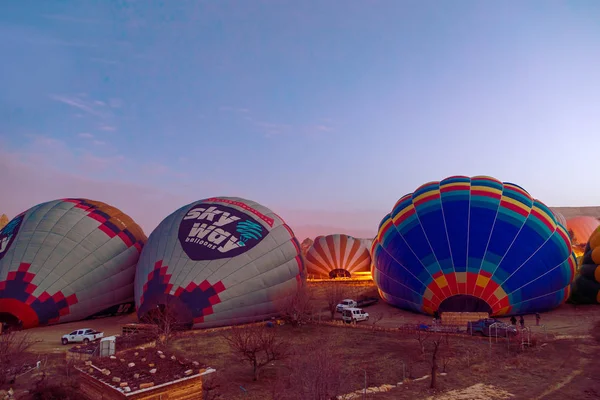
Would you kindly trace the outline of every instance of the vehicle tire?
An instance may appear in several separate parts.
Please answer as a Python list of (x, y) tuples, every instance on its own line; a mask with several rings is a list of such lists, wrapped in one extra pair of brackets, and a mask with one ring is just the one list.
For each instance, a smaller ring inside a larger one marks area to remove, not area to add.
[(369, 317), (366, 317), (366, 321), (370, 320), (369, 319)]
[(62, 340), (61, 339), (62, 345), (67, 345), (69, 343), (67, 339), (65, 338), (64, 338)]
[(86, 345), (89, 344), (89, 339), (88, 338), (84, 338), (83, 343), (84, 344)]

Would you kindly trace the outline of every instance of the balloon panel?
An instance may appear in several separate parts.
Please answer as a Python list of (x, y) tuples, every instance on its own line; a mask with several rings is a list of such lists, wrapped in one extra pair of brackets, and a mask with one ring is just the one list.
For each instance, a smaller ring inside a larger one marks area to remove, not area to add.
[(16, 217), (0, 231), (0, 313), (4, 319), (20, 320), (25, 328), (94, 317), (111, 315), (132, 311), (135, 267), (146, 238), (142, 230), (131, 218), (115, 208), (104, 203), (86, 199), (61, 199), (37, 205)]
[(184, 206), (164, 219), (152, 233), (138, 263), (135, 285), (136, 301), (138, 315), (142, 318), (159, 305), (171, 305), (178, 315), (180, 322), (197, 327), (218, 326), (259, 320), (277, 315), (283, 302), (295, 295), (305, 280), (305, 272), (301, 254), (300, 244), (291, 230), (279, 216), (269, 209), (257, 203), (245, 199), (220, 197), (206, 199)]
[(430, 314), (444, 304), (479, 307), (482, 299), (496, 315), (517, 314), (526, 310), (546, 310), (561, 304), (568, 294), (568, 287), (573, 278), (575, 267), (575, 258), (571, 251), (569, 238), (564, 226), (558, 224), (552, 211), (541, 202), (534, 199), (520, 186), (510, 183), (503, 183), (491, 177), (463, 177), (459, 176), (425, 184), (399, 200), (390, 213), (383, 218), (373, 246), (373, 272), (375, 281), (383, 295), (392, 304)]

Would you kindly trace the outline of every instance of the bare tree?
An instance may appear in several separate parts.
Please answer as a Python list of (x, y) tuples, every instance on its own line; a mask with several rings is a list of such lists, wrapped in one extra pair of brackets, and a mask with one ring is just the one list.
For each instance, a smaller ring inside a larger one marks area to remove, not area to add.
[(344, 373), (342, 360), (334, 350), (340, 347), (340, 337), (327, 337), (312, 348), (310, 353), (300, 348), (288, 362), (288, 370), (280, 375), (272, 397), (277, 400), (302, 400), (306, 399), (323, 400), (333, 399), (351, 390), (348, 378), (354, 374)]
[(257, 382), (260, 370), (271, 362), (284, 359), (289, 355), (288, 346), (277, 334), (277, 329), (267, 327), (263, 325), (243, 325), (241, 326), (233, 326), (224, 336), (225, 340), (229, 343), (231, 350), (239, 356), (242, 360), (251, 364), (253, 369), (253, 380)]
[(16, 379), (17, 375), (21, 372), (27, 362), (26, 351), (34, 342), (30, 338), (28, 334), (21, 332), (9, 331), (0, 335), (0, 385), (4, 384), (11, 376), (13, 381)]
[(431, 379), (430, 388), (434, 388), (436, 387), (437, 379), (437, 372), (438, 368), (437, 361), (437, 357), (438, 351), (442, 343), (442, 337), (438, 337), (440, 338), (437, 338), (432, 341), (433, 345), (432, 351), (431, 368)]
[(442, 372), (447, 372), (447, 369), (454, 359), (456, 355), (453, 347), (450, 340), (450, 336), (445, 333), (444, 344), (441, 354), (442, 368)]
[(350, 291), (347, 287), (340, 283), (334, 283), (328, 284), (325, 288), (325, 295), (327, 303), (327, 310), (330, 312), (332, 321), (335, 317), (336, 309), (337, 304), (350, 294)]
[(424, 333), (423, 331), (418, 329), (416, 332), (416, 336), (415, 338), (419, 343), (419, 347), (421, 351), (421, 355), (425, 355), (425, 344), (430, 337), (429, 334)]
[(294, 296), (289, 298), (282, 304), (281, 315), (284, 321), (295, 327), (305, 324), (309, 321), (312, 310), (311, 300), (313, 299), (312, 294), (306, 287), (302, 287)]
[(145, 314), (143, 321), (154, 326), (155, 327), (154, 334), (158, 346), (167, 346), (170, 342), (180, 324), (179, 325), (178, 314), (173, 304), (169, 302), (165, 304), (160, 304)]
[(443, 364), (444, 372), (449, 362), (451, 355), (451, 351), (449, 339), (449, 334), (441, 334), (432, 340), (431, 361), (431, 379), (430, 388), (436, 388), (437, 381), (438, 363), (438, 358), (441, 354)]

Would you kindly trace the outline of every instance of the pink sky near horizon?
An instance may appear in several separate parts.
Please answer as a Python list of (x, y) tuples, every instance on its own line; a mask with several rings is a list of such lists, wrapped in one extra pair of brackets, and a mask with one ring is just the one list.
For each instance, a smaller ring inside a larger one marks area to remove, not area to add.
[[(208, 185), (197, 191), (183, 185), (179, 191), (171, 191), (146, 184), (133, 184), (122, 181), (93, 179), (80, 171), (90, 171), (105, 172), (114, 168), (112, 161), (118, 161), (117, 165), (121, 165), (125, 160), (95, 157), (88, 155), (77, 157), (58, 141), (37, 137), (36, 144), (24, 152), (5, 152), (0, 145), (0, 169), (3, 173), (0, 196), (0, 214), (5, 213), (10, 219), (34, 205), (59, 198), (74, 197), (82, 197), (105, 202), (118, 208), (133, 218), (144, 230), (147, 235), (169, 214), (182, 206), (200, 199), (220, 195), (221, 187)], [(344, 233), (357, 237), (371, 238), (375, 236), (380, 221), (387, 211), (368, 210), (346, 211), (309, 210), (289, 208), (284, 205), (272, 204), (266, 199), (252, 199), (260, 202), (270, 208), (284, 219), (300, 240), (333, 233)], [(72, 172), (66, 172), (57, 167), (57, 156), (62, 163), (63, 167), (72, 168)], [(153, 165), (154, 170), (165, 170), (165, 166)]]
[[(0, 168), (3, 172), (0, 189), (0, 214), (6, 214), (10, 219), (36, 204), (67, 197), (81, 197), (105, 202), (120, 209), (132, 217), (144, 230), (147, 235), (168, 215), (182, 206), (203, 198), (218, 196), (236, 196), (260, 202), (281, 216), (292, 229), (300, 241), (322, 235), (343, 233), (362, 238), (373, 238), (376, 234), (380, 221), (389, 210), (357, 209), (353, 211), (344, 210), (302, 209), (272, 202), (267, 198), (258, 199), (241, 193), (232, 192), (230, 187), (221, 183), (208, 181), (189, 185), (181, 171), (173, 171), (165, 165), (155, 163), (140, 165), (135, 169), (124, 156), (100, 157), (85, 152), (78, 154), (59, 140), (41, 136), (32, 136), (32, 144), (19, 151), (6, 152), (4, 144), (0, 139)], [(135, 184), (125, 179), (103, 179), (91, 177), (105, 174), (112, 176), (121, 174), (128, 179), (131, 172), (141, 181)], [(175, 182), (170, 186), (161, 187), (152, 184), (153, 178), (159, 175), (173, 178)], [(390, 199), (390, 210), (398, 199)]]

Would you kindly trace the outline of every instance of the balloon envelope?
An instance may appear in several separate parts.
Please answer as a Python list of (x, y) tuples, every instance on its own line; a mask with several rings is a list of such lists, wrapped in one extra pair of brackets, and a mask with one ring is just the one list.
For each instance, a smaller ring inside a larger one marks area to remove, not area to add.
[(567, 220), (567, 228), (571, 237), (573, 248), (577, 256), (583, 255), (586, 243), (587, 243), (595, 229), (600, 226), (600, 222), (598, 219), (588, 216), (579, 216)]
[(117, 209), (104, 203), (86, 199), (61, 199), (37, 205), (11, 220), (0, 232), (0, 319), (8, 323), (22, 322), (24, 328), (134, 311), (133, 302), (133, 287), (135, 267), (146, 238), (141, 228), (129, 217)]
[(584, 255), (582, 256), (577, 274), (572, 286), (572, 291), (570, 301), (577, 304), (600, 304), (600, 227), (598, 227), (590, 237), (588, 242), (585, 247)]
[(370, 270), (371, 260), (369, 250), (361, 240), (344, 234), (325, 235), (318, 237), (306, 253), (306, 267), (308, 275), (321, 278), (334, 278), (339, 276), (350, 277), (356, 272), (365, 272)]
[(551, 210), (555, 217), (556, 222), (566, 228), (567, 226), (567, 221), (563, 214), (557, 211), (553, 210)]
[(143, 318), (158, 307), (171, 305), (180, 323), (197, 327), (210, 327), (255, 321), (278, 315), (282, 302), (296, 294), (304, 281), (305, 275), (300, 246), (292, 231), (279, 216), (269, 209), (255, 202), (239, 198), (217, 197), (194, 202), (179, 209), (164, 219), (152, 233), (138, 263), (135, 285), (136, 303), (139, 317)]
[(418, 312), (451, 311), (486, 311), (496, 315), (518, 314), (547, 310), (561, 304), (568, 295), (575, 268), (575, 259), (567, 232), (555, 219), (554, 215), (542, 202), (533, 199), (522, 187), (487, 177), (451, 177), (439, 182), (432, 182), (419, 187), (416, 191), (401, 198), (390, 213), (383, 218), (372, 249), (374, 279), (383, 298), (391, 304)]

